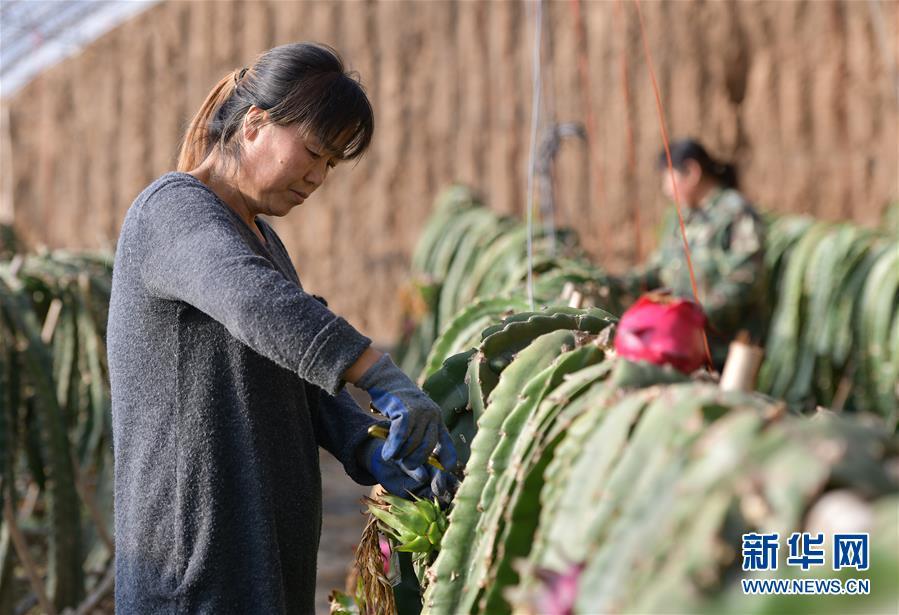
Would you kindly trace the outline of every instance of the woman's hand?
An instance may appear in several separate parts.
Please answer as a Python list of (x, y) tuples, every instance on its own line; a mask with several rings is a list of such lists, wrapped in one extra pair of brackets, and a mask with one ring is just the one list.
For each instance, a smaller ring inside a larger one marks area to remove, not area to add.
[(411, 495), (425, 499), (437, 498), (438, 502), (445, 507), (449, 505), (460, 481), (450, 472), (438, 470), (426, 464), (409, 471), (398, 462), (384, 459), (382, 450), (385, 445), (384, 440), (369, 439), (360, 446), (357, 453), (357, 460), (390, 494), (409, 499)]
[(375, 407), (391, 420), (390, 432), (382, 450), (384, 460), (397, 459), (405, 468), (416, 468), (423, 465), (433, 451), (446, 469), (450, 471), (457, 465), (457, 455), (448, 432), (442, 421), (440, 408), (399, 369), (387, 354), (382, 354), (364, 373), (355, 384), (368, 392)]

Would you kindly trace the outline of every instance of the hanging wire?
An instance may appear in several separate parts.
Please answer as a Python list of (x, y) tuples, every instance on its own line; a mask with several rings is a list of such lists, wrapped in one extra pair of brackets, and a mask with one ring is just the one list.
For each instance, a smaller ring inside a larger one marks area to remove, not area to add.
[[(541, 41), (541, 98), (541, 124), (545, 127), (538, 138), (536, 158), (536, 175), (535, 179), (542, 234), (547, 240), (547, 253), (554, 258), (557, 252), (555, 214), (555, 200), (554, 196), (555, 180), (554, 166), (551, 159), (547, 168), (544, 164), (544, 149), (550, 134), (556, 130), (557, 120), (554, 92), (555, 81), (553, 57), (552, 57), (554, 41), (552, 28), (546, 31), (545, 41)], [(551, 22), (551, 16), (546, 18)]]
[(550, 256), (556, 256), (556, 230), (554, 213), (556, 200), (554, 189), (554, 160), (561, 147), (563, 139), (573, 137), (586, 142), (586, 132), (582, 124), (577, 122), (570, 122), (560, 123), (550, 122), (543, 132), (536, 159), (536, 180), (538, 185), (539, 203), (543, 218), (544, 233), (548, 239), (548, 249)]
[[(680, 198), (674, 174), (674, 169), (670, 152), (670, 146), (658, 84), (656, 78), (645, 29), (645, 25), (640, 3), (640, 0), (633, 0), (637, 10), (643, 47), (654, 93), (663, 142), (674, 195), (674, 199), (681, 232), (686, 262), (689, 273), (693, 295), (697, 304), (701, 305), (698, 294), (698, 289), (685, 229), (681, 208)], [(703, 338), (707, 360), (710, 370), (712, 367), (712, 361), (706, 333), (703, 329)]]
[[(574, 19), (574, 23), (578, 52), (578, 74), (585, 119), (590, 167), (590, 175), (593, 182), (593, 189), (595, 202), (594, 207), (598, 210), (602, 210), (604, 203), (604, 185), (601, 162), (599, 152), (595, 115), (592, 102), (592, 91), (586, 34), (586, 25), (584, 21), (581, 4), (581, 0), (571, 0), (570, 5)], [(610, 242), (602, 242), (600, 248), (604, 257), (608, 256)]]
[(559, 140), (556, 123), (553, 120), (545, 131), (535, 162), (539, 197), (539, 207), (541, 212), (542, 234), (547, 241), (547, 246), (549, 257), (555, 257), (557, 252), (555, 217), (554, 213), (555, 203), (553, 180), (553, 159), (558, 150)]
[(531, 311), (535, 311), (535, 305), (533, 281), (533, 209), (537, 135), (540, 105), (541, 83), (541, 62), (540, 54), (542, 35), (542, 19), (543, 15), (542, 6), (543, 0), (535, 0), (535, 26), (532, 73), (533, 77), (531, 129), (529, 159), (527, 173), (527, 208), (526, 212), (527, 224), (527, 296)]

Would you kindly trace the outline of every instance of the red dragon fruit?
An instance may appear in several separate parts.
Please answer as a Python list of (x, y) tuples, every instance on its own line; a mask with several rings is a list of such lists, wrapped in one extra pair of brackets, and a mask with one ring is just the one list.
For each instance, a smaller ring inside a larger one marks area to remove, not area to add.
[(706, 360), (704, 333), (706, 318), (702, 309), (696, 302), (656, 293), (650, 293), (643, 296), (622, 315), (616, 331), (615, 348), (620, 357), (634, 361), (644, 361), (658, 365), (669, 364), (683, 373), (691, 373), (703, 365)]

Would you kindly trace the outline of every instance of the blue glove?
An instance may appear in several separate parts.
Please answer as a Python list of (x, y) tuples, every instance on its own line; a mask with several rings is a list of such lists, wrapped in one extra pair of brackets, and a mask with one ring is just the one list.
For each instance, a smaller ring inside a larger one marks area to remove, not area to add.
[(437, 498), (439, 503), (445, 506), (449, 504), (460, 482), (452, 473), (438, 470), (432, 466), (427, 465), (408, 470), (396, 461), (384, 459), (382, 450), (385, 445), (383, 440), (370, 439), (361, 444), (358, 456), (361, 464), (391, 494), (409, 499), (412, 495), (425, 499)]
[(389, 435), (382, 452), (384, 460), (400, 460), (404, 468), (410, 470), (423, 465), (431, 453), (435, 454), (446, 470), (452, 471), (457, 463), (457, 454), (448, 431), (442, 421), (440, 408), (395, 365), (388, 354), (383, 354), (355, 384), (368, 392), (375, 407), (391, 420)]
[(455, 494), (460, 484), (460, 480), (451, 471), (442, 471), (438, 470), (432, 466), (427, 466), (431, 481), (430, 484), (432, 496), (436, 498), (443, 509), (446, 509), (452, 501)]

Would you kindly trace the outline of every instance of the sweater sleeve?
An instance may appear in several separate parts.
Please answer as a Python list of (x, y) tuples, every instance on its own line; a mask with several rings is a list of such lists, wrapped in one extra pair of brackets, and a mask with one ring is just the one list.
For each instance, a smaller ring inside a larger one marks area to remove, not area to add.
[(360, 485), (374, 485), (378, 481), (357, 461), (356, 452), (361, 444), (368, 440), (368, 427), (379, 422), (374, 416), (360, 408), (348, 391), (344, 390), (334, 397), (314, 385), (306, 384), (306, 394), (318, 444), (341, 462), (348, 476)]
[(233, 336), (260, 354), (334, 395), (343, 387), (342, 375), (371, 343), (369, 339), (281, 274), (268, 259), (253, 251), (239, 230), (239, 220), (205, 188), (188, 181), (168, 182), (142, 203), (138, 215), (138, 226), (141, 240), (140, 269), (144, 284), (151, 294), (162, 299), (182, 301), (193, 306), (224, 325)]

